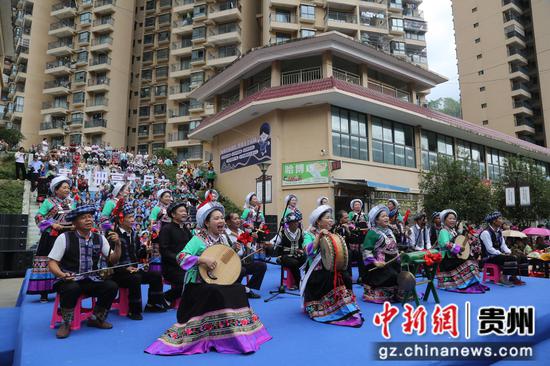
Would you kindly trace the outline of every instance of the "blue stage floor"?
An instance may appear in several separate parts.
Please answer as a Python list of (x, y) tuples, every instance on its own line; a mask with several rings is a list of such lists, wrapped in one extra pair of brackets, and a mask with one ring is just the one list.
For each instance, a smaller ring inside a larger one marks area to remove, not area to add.
[[(175, 310), (160, 314), (144, 314), (144, 321), (134, 321), (119, 316), (112, 310), (109, 319), (114, 325), (113, 330), (102, 330), (87, 328), (84, 324), (80, 330), (72, 332), (68, 339), (62, 340), (55, 339), (55, 331), (49, 328), (53, 304), (53, 294), (49, 304), (40, 304), (37, 296), (25, 296), (22, 302), (16, 344), (14, 365), (37, 366), (52, 364), (57, 366), (70, 365), (86, 366), (109, 365), (223, 365), (256, 366), (279, 365), (355, 365), (375, 362), (375, 342), (384, 342), (379, 328), (373, 325), (373, 314), (382, 310), (382, 305), (370, 304), (358, 299), (365, 321), (363, 327), (358, 329), (322, 324), (312, 321), (301, 311), (301, 298), (284, 294), (267, 304), (262, 300), (251, 300), (251, 305), (260, 317), (273, 339), (263, 345), (257, 353), (250, 355), (231, 355), (211, 353), (201, 355), (164, 357), (146, 354), (142, 351), (168, 328), (175, 320)], [(513, 365), (526, 365), (547, 364), (550, 343), (550, 279), (526, 278), (527, 286), (507, 288), (490, 284), (491, 292), (481, 295), (466, 295), (439, 291), (442, 306), (451, 303), (459, 305), (459, 321), (461, 336), (457, 341), (446, 335), (432, 335), (429, 328), (424, 336), (406, 335), (401, 333), (402, 312), (393, 322), (390, 328), (392, 333), (391, 341), (418, 342), (430, 341), (450, 344), (463, 340), (463, 314), (465, 301), (470, 301), (472, 306), (472, 338), (468, 341), (495, 342), (528, 342), (533, 344), (535, 351), (535, 361), (515, 361)], [(534, 337), (477, 337), (476, 315), (478, 307), (490, 305), (507, 307), (514, 305), (534, 305), (536, 309), (536, 331)], [(269, 265), (261, 292), (263, 298), (279, 284), (279, 267)], [(435, 364), (488, 365), (492, 362), (466, 361), (455, 362), (415, 361), (402, 362), (384, 361), (386, 365), (397, 364), (416, 365)], [(432, 314), (434, 304), (431, 298), (427, 305), (428, 315)], [(361, 286), (354, 286), (354, 290), (359, 299), (362, 294)], [(506, 361), (498, 361), (498, 365), (511, 364)]]

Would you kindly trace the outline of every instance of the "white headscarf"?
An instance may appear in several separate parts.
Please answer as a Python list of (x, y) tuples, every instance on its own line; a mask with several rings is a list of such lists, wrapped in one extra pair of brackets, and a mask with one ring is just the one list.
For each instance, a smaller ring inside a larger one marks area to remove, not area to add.
[(297, 196), (294, 195), (294, 194), (290, 194), (286, 196), (284, 200), (285, 204), (285, 206), (287, 206), (289, 202), (292, 198), (295, 198), (297, 202), (298, 200)]
[(245, 209), (250, 208), (250, 201), (252, 197), (253, 196), (257, 194), (254, 192), (249, 192), (246, 197), (244, 207)]
[(222, 215), (225, 215), (225, 210), (223, 206), (219, 203), (217, 202), (208, 202), (197, 210), (196, 218), (197, 222), (197, 226), (201, 228), (204, 228), (205, 221), (208, 215), (212, 212), (216, 210), (222, 211)]
[(442, 211), (441, 212), (439, 216), (440, 216), (441, 223), (444, 225), (445, 221), (445, 219), (450, 213), (454, 214), (457, 219), (458, 217), (456, 211), (455, 211), (451, 209), (446, 209)]
[(377, 205), (370, 210), (368, 214), (369, 222), (369, 223), (372, 228), (376, 227), (376, 220), (380, 214), (380, 213), (385, 212), (389, 215), (389, 211), (390, 211), (388, 207), (384, 205)]
[(316, 221), (327, 211), (332, 213), (333, 212), (333, 208), (331, 206), (327, 205), (322, 205), (313, 210), (309, 217), (309, 223), (311, 226), (315, 226)]
[(322, 196), (318, 198), (316, 202), (317, 204), (317, 206), (321, 206), (322, 205), (321, 202), (324, 198), (325, 199), (328, 201), (329, 200), (328, 197), (324, 196)]
[(355, 202), (359, 202), (361, 205), (361, 209), (363, 208), (363, 204), (364, 205), (362, 200), (360, 199), (354, 199), (350, 202), (350, 206), (351, 210), (355, 209), (353, 207)]
[(50, 190), (52, 194), (54, 194), (57, 187), (64, 182), (67, 182), (70, 188), (72, 182), (71, 181), (67, 176), (61, 175), (52, 179), (51, 183), (50, 184)]

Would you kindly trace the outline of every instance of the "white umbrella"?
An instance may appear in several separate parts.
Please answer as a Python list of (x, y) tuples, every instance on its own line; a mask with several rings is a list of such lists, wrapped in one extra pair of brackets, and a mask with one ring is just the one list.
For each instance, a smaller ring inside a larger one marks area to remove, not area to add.
[(519, 231), (513, 230), (506, 230), (501, 234), (505, 237), (522, 238), (527, 238), (527, 236), (526, 234)]

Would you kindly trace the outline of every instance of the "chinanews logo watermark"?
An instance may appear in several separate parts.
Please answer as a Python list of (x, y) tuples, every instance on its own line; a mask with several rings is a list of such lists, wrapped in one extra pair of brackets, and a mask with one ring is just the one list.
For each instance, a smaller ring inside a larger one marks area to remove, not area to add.
[[(387, 340), (391, 340), (390, 324), (395, 321), (401, 321), (401, 332), (408, 336), (422, 336), (428, 334), (436, 336), (442, 336), (442, 342), (389, 342), (377, 343), (375, 348), (376, 352), (375, 359), (380, 360), (494, 360), (506, 358), (512, 360), (533, 360), (533, 346), (526, 342), (505, 343), (501, 342), (458, 342), (461, 335), (467, 340), (471, 339), (472, 333), (472, 321), (477, 323), (477, 337), (494, 336), (504, 337), (509, 336), (535, 336), (535, 308), (531, 306), (511, 306), (507, 308), (496, 306), (483, 306), (478, 309), (476, 314), (472, 314), (470, 302), (466, 302), (462, 313), (456, 303), (443, 306), (436, 304), (431, 315), (423, 304), (415, 308), (409, 304), (404, 304), (404, 310), (399, 318), (400, 308), (385, 301), (382, 311), (374, 314), (373, 324), (379, 328), (383, 337)], [(449, 337), (458, 341), (448, 342)]]

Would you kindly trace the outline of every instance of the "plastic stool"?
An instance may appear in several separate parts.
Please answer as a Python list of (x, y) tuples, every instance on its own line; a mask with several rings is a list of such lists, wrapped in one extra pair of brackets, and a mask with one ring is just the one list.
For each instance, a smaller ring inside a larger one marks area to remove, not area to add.
[(119, 288), (118, 297), (114, 300), (112, 304), (111, 309), (118, 309), (118, 312), (120, 316), (127, 316), (129, 312), (129, 292), (128, 288)]
[[(178, 297), (176, 300), (171, 303), (171, 308), (176, 309), (180, 308), (179, 307), (180, 301), (181, 301), (181, 297)], [(174, 289), (175, 286), (173, 285), (169, 282), (163, 278), (163, 283), (164, 285), (168, 285), (172, 288), (170, 289)]]
[(284, 271), (284, 284), (287, 288), (291, 288), (295, 286), (296, 286), (296, 282), (293, 276), (291, 271), (287, 268), (285, 266)]
[(483, 278), (482, 282), (484, 283), (488, 280), (492, 281), (496, 284), (500, 282), (500, 267), (496, 264), (489, 263), (485, 263), (483, 267)]
[[(73, 319), (71, 323), (71, 330), (76, 330), (80, 329), (81, 322), (86, 320), (91, 317), (96, 301), (94, 297), (91, 298), (92, 304), (92, 308), (86, 308), (82, 306), (82, 302), (87, 296), (81, 295), (78, 299), (74, 310), (74, 314)], [(56, 296), (52, 317), (50, 324), (50, 328), (55, 328), (56, 323), (63, 321), (60, 308), (59, 309), (60, 297), (58, 293)]]

